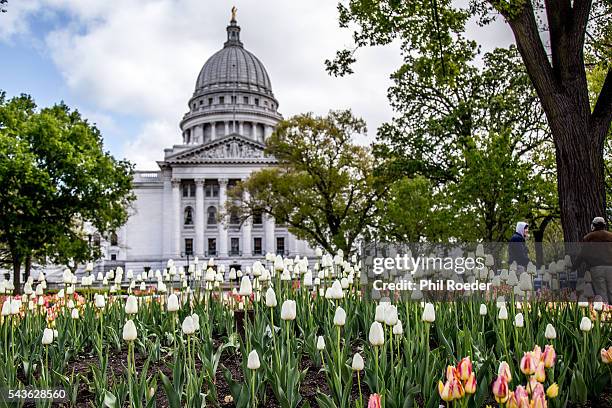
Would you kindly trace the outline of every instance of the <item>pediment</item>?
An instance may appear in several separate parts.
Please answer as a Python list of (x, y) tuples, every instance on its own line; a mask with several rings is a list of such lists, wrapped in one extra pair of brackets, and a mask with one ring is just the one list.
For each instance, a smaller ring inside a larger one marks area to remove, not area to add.
[(265, 147), (263, 144), (236, 134), (232, 134), (224, 137), (170, 156), (166, 158), (165, 162), (170, 163), (194, 163), (216, 161), (239, 162), (248, 161), (269, 161), (274, 159), (265, 154)]

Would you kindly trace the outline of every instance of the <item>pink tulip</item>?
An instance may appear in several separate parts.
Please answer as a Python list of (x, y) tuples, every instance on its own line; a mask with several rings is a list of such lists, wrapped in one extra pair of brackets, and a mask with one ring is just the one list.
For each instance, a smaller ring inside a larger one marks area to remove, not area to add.
[(476, 392), (477, 384), (476, 378), (474, 372), (472, 372), (466, 382), (464, 387), (467, 394), (473, 394)]
[(494, 395), (497, 402), (501, 404), (505, 403), (508, 400), (509, 396), (508, 379), (502, 375), (497, 377), (497, 378), (493, 384), (492, 391)]
[(369, 396), (368, 408), (381, 408), (381, 396), (378, 394), (373, 394)]
[(507, 379), (508, 383), (512, 381), (512, 376), (510, 368), (507, 362), (503, 361), (500, 364), (498, 371), (498, 376), (503, 376)]
[(536, 369), (536, 361), (534, 358), (532, 353), (528, 352), (526, 352), (521, 360), (520, 365), (520, 370), (526, 375), (530, 375), (534, 373)]
[(469, 378), (472, 373), (472, 365), (471, 361), (469, 357), (464, 357), (459, 363), (457, 367), (457, 370), (459, 378), (463, 381), (465, 381)]
[(544, 352), (542, 356), (542, 361), (543, 361), (546, 368), (550, 368), (554, 366), (556, 358), (556, 353), (553, 346), (551, 345), (546, 345), (545, 348)]

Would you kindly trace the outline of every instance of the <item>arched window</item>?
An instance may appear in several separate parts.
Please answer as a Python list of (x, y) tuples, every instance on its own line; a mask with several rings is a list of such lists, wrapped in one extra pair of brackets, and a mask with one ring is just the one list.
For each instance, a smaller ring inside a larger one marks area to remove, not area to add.
[(217, 223), (217, 211), (215, 207), (214, 206), (210, 206), (207, 210), (207, 224), (210, 225), (216, 225)]
[(114, 232), (112, 232), (110, 236), (110, 242), (111, 246), (117, 246), (118, 244), (118, 237), (116, 233)]
[(193, 225), (193, 210), (191, 206), (189, 206), (185, 208), (184, 217), (184, 225)]

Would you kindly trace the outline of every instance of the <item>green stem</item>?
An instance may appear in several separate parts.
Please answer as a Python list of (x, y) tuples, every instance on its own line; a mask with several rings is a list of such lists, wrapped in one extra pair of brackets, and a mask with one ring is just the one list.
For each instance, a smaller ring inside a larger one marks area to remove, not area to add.
[(360, 372), (358, 370), (357, 372), (357, 379), (360, 398), (359, 401), (359, 406), (360, 408), (363, 407), (363, 402), (361, 386), (360, 376)]
[(252, 407), (257, 407), (255, 391), (255, 374), (256, 376), (255, 370), (251, 370), (252, 372), (251, 386), (252, 398)]

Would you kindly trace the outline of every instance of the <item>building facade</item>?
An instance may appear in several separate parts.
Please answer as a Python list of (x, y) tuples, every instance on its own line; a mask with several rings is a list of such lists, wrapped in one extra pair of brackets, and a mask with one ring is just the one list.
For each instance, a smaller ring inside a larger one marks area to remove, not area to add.
[(198, 75), (194, 93), (188, 101), (189, 109), (180, 122), (182, 142), (164, 150), (164, 159), (157, 162), (159, 171), (136, 171), (134, 181), (135, 201), (127, 224), (113, 236), (102, 238), (94, 237), (95, 244), (102, 246), (104, 256), (97, 266), (100, 270), (119, 266), (136, 271), (146, 268), (159, 269), (165, 266), (168, 259), (173, 259), (178, 265), (185, 265), (196, 257), (200, 259), (214, 257), (217, 263), (232, 267), (245, 268), (268, 252), (291, 256), (312, 254), (306, 243), (289, 234), (286, 228), (276, 224), (273, 218), (262, 215), (248, 220), (241, 225), (235, 217), (226, 216), (224, 220), (219, 220), (230, 189), (236, 183), (247, 178), (253, 172), (277, 162), (264, 152), (266, 140), (282, 117), (272, 90), (271, 82), (265, 67), (257, 57), (245, 49), (240, 37), (241, 29), (233, 15), (227, 30), (227, 40), (222, 48), (207, 60)]

